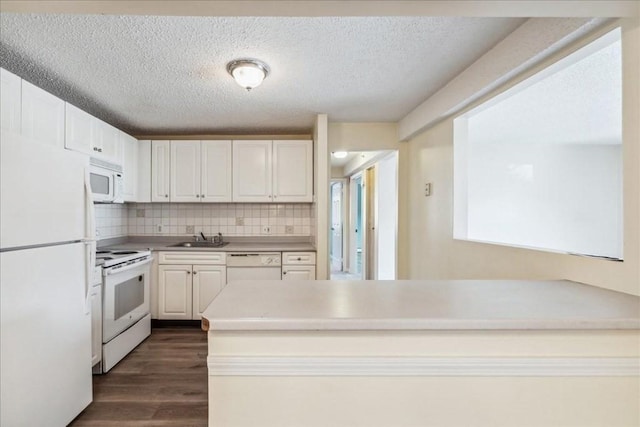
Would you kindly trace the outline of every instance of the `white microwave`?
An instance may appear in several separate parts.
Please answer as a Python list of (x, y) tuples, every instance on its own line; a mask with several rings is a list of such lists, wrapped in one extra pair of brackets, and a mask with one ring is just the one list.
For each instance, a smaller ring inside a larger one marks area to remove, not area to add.
[(90, 157), (90, 184), (93, 196), (94, 202), (99, 203), (124, 203), (123, 192), (123, 175), (122, 166)]

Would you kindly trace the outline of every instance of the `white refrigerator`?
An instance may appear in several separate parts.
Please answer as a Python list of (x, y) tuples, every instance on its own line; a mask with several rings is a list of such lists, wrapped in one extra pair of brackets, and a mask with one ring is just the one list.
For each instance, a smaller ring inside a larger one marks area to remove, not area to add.
[(0, 378), (0, 426), (66, 426), (92, 401), (90, 291), (90, 275), (95, 258), (95, 242), (93, 238), (93, 208), (90, 189), (87, 185), (88, 158), (78, 153), (24, 139), (14, 134), (2, 132), (0, 142)]

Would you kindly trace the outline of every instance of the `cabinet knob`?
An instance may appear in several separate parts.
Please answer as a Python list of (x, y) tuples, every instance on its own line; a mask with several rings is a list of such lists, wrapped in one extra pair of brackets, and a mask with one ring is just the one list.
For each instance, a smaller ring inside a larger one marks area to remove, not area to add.
[(198, 198), (201, 196), (198, 194), (196, 194), (196, 197)]
[(194, 271), (193, 274), (196, 275), (197, 273), (198, 272)]
[(301, 257), (298, 257), (297, 260), (300, 261), (301, 261)]
[(191, 274), (191, 271), (187, 271), (187, 274)]
[(206, 196), (203, 194), (202, 193), (201, 198), (204, 198)]
[(166, 195), (163, 197), (168, 198), (168, 194), (164, 194)]
[(285, 271), (283, 271), (282, 274), (285, 275), (288, 273)]

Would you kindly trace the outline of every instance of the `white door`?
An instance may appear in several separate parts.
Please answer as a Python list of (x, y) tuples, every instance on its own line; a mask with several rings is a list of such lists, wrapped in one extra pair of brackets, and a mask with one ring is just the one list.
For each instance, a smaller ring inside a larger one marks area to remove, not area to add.
[(151, 202), (169, 202), (170, 186), (170, 141), (152, 141), (151, 165)]
[(120, 131), (107, 123), (93, 117), (95, 143), (98, 148), (98, 153), (96, 157), (122, 166), (122, 155), (121, 140), (119, 135)]
[(87, 309), (87, 281), (85, 265), (85, 244), (78, 243), (4, 252), (0, 253), (0, 339), (0, 399), (2, 406), (0, 413), (0, 426), (66, 426), (92, 401), (91, 351), (91, 319)]
[(288, 141), (273, 141), (273, 194), (274, 202), (312, 202), (313, 190), (313, 148), (312, 141), (306, 140), (294, 140)]
[(159, 290), (158, 301), (158, 319), (165, 319), (190, 320), (192, 317), (192, 265), (160, 265), (158, 268)]
[(226, 267), (222, 266), (202, 265), (193, 265), (193, 320), (200, 320), (203, 312), (222, 289), (226, 283)]
[(64, 148), (65, 142), (65, 102), (51, 94), (33, 85), (26, 81), (22, 80), (22, 91), (21, 132), (23, 136), (37, 141), (41, 143), (49, 144), (55, 147)]
[(21, 78), (0, 67), (0, 128), (6, 131), (19, 134), (21, 130)]
[(137, 199), (137, 186), (138, 164), (138, 141), (134, 138), (120, 131), (119, 135), (123, 153), (123, 178), (124, 180), (123, 191), (124, 202), (135, 202)]
[(201, 200), (204, 202), (230, 202), (232, 199), (232, 141), (201, 141)]
[(151, 169), (152, 165), (151, 144), (151, 140), (141, 140), (137, 142), (138, 148), (137, 171), (137, 188), (136, 201), (139, 203), (151, 202)]
[(171, 202), (200, 202), (200, 182), (201, 178), (200, 165), (200, 141), (170, 141), (171, 150), (170, 163), (170, 198)]
[(283, 266), (282, 271), (282, 280), (315, 280), (315, 266)]
[(2, 185), (0, 193), (0, 248), (7, 248), (79, 240), (86, 237), (85, 192), (84, 180), (85, 176), (85, 169), (88, 165), (88, 157), (79, 153), (47, 145), (31, 144), (23, 140), (22, 136), (2, 131), (0, 148), (0, 181)]
[(68, 103), (65, 103), (65, 148), (93, 156), (97, 155), (98, 147), (94, 145), (94, 138), (93, 131), (94, 125), (93, 121), (95, 120), (91, 115)]
[(331, 272), (341, 272), (343, 269), (343, 227), (342, 214), (343, 210), (342, 206), (343, 186), (342, 182), (333, 182), (331, 185), (331, 237), (330, 250)]
[(272, 141), (246, 141), (238, 140), (233, 142), (233, 201), (238, 202), (268, 202), (272, 201)]

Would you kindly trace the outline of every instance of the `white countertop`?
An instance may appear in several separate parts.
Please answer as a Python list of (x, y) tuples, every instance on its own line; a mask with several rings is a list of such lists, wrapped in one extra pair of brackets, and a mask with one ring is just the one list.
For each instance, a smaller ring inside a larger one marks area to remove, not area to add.
[(131, 249), (148, 249), (156, 251), (171, 251), (210, 252), (315, 252), (315, 247), (310, 243), (271, 242), (273, 243), (259, 242), (231, 242), (223, 247), (216, 247), (210, 248), (204, 247), (179, 247), (171, 246), (177, 243), (174, 241), (165, 241), (163, 242), (153, 241), (147, 242), (139, 242), (125, 243), (109, 246), (106, 248)]
[(567, 281), (472, 280), (447, 281), (244, 281), (227, 284), (202, 315), (209, 321), (209, 330), (494, 330), (499, 329), (520, 330), (545, 329), (640, 329), (640, 297)]

